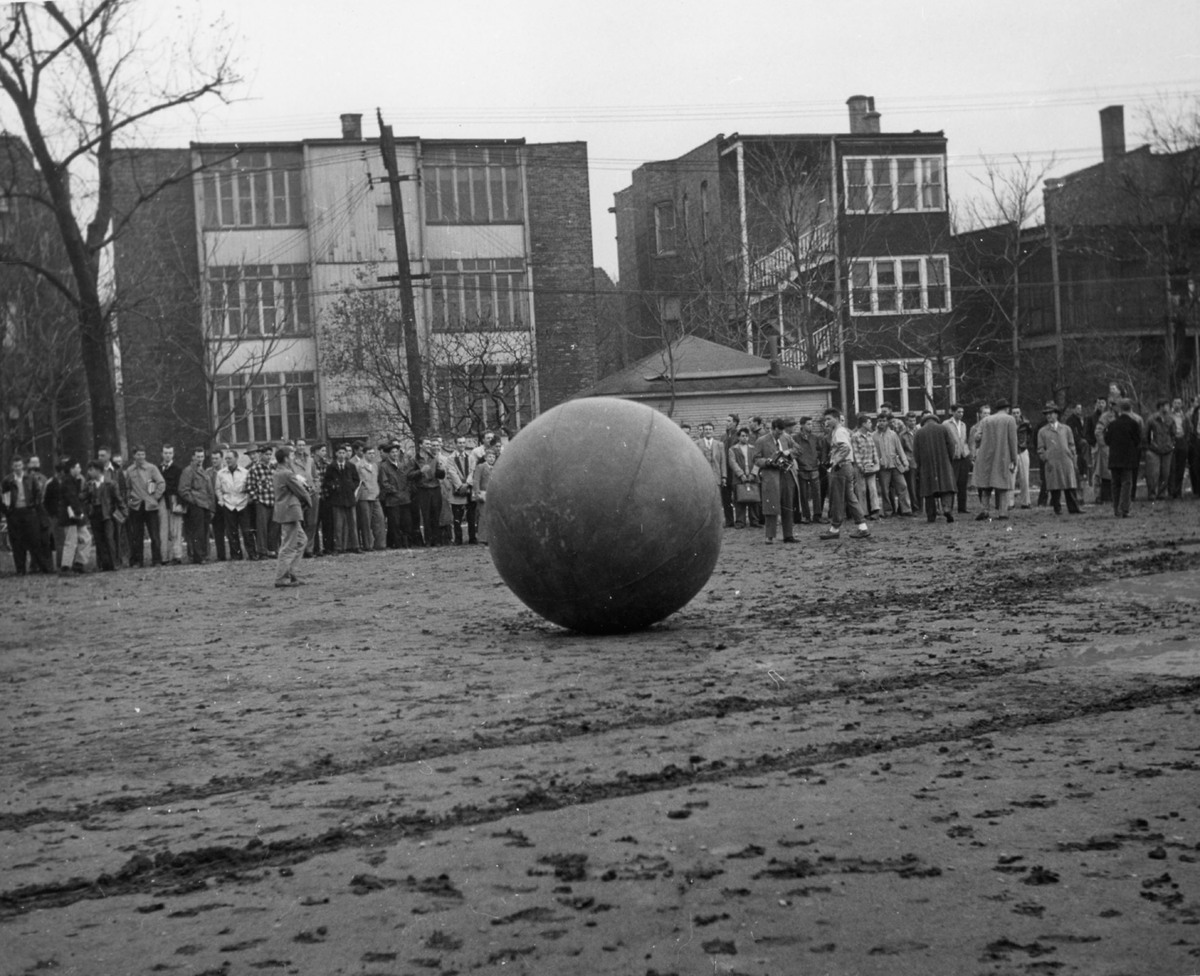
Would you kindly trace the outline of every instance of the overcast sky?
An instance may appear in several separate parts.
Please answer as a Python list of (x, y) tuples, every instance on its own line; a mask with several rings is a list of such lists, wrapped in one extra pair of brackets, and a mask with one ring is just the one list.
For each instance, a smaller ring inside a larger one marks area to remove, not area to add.
[[(243, 82), (234, 104), (180, 117), (153, 137), (160, 146), (202, 141), (338, 137), (341, 112), (361, 112), (366, 136), (376, 135), (376, 107), (400, 137), (522, 137), (531, 142), (581, 140), (588, 142), (595, 264), (617, 275), (611, 198), (642, 162), (677, 156), (718, 133), (845, 132), (848, 128), (845, 100), (853, 94), (874, 95), (884, 131), (945, 130), (949, 141), (951, 194), (960, 199), (973, 191), (982, 156), (1056, 155), (1058, 174), (1099, 160), (1099, 108), (1124, 103), (1128, 145), (1138, 144), (1141, 106), (1200, 90), (1200, 1), (1188, 0), (992, 0), (987, 4), (957, 0), (856, 0), (852, 3), (751, 0), (609, 0), (599, 3), (544, 0), (425, 2), (362, 0), (201, 0), (205, 24), (223, 15), (235, 39)], [(176, 9), (196, 13), (194, 0), (179, 0)]]

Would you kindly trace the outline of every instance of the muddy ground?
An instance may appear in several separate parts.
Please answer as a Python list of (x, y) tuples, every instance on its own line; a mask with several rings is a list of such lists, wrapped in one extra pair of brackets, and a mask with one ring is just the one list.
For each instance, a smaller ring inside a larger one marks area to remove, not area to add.
[(807, 527), (800, 546), (765, 546), (756, 532), (730, 530), (711, 582), (685, 609), (643, 634), (602, 638), (572, 635), (527, 612), (502, 584), (482, 546), (304, 561), (309, 586), (276, 591), (268, 564), (221, 564), (60, 579), (1, 579), (0, 972), (89, 974), (634, 974), (1195, 974), (1200, 961), (1200, 503), (1137, 505), (1134, 519), (1019, 511), (1010, 522), (886, 520), (870, 542), (819, 543)]

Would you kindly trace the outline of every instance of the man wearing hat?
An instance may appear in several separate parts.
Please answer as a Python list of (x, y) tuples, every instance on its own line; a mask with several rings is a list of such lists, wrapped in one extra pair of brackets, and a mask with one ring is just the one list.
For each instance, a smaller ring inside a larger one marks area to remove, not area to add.
[(275, 557), (278, 546), (279, 524), (273, 520), (275, 502), (274, 483), (274, 471), (276, 464), (273, 454), (274, 448), (269, 444), (261, 444), (258, 449), (254, 460), (247, 470), (246, 481), (247, 489), (253, 502), (255, 526), (255, 555), (259, 558)]
[(1000, 399), (979, 424), (979, 439), (975, 454), (974, 479), (983, 507), (976, 520), (990, 520), (989, 508), (994, 500), (996, 519), (1008, 519), (1008, 499), (1011, 482), (1017, 464), (1018, 444), (1016, 419), (1010, 415), (1010, 405), (1008, 399)]
[(953, 512), (957, 481), (951, 458), (957, 442), (951, 430), (945, 423), (939, 423), (934, 413), (927, 412), (922, 415), (919, 428), (914, 437), (914, 452), (919, 473), (918, 488), (924, 503), (928, 522), (935, 522), (939, 498), (946, 522), (954, 522)]
[(1082, 513), (1076, 498), (1077, 479), (1076, 474), (1077, 455), (1074, 443), (1074, 435), (1070, 427), (1059, 422), (1060, 408), (1052, 400), (1042, 409), (1047, 423), (1038, 431), (1037, 446), (1039, 458), (1043, 461), (1044, 487), (1049, 491), (1051, 503), (1056, 515), (1061, 515), (1061, 499), (1065, 493), (1068, 512), (1073, 515)]

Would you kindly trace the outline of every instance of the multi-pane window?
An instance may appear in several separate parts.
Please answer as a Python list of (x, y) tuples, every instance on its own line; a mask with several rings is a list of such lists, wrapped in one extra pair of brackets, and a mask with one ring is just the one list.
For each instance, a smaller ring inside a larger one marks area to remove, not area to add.
[(654, 209), (655, 247), (656, 254), (663, 255), (676, 253), (676, 218), (674, 202), (667, 201), (655, 204)]
[(525, 220), (519, 150), (512, 146), (435, 147), (424, 154), (421, 177), (424, 190), (427, 222), (438, 224), (520, 223)]
[(929, 211), (944, 210), (946, 206), (943, 156), (875, 157), (849, 157), (845, 159), (846, 211), (854, 213), (888, 213), (902, 211)]
[(440, 423), (446, 429), (464, 435), (490, 428), (504, 427), (514, 433), (533, 419), (533, 392), (532, 379), (527, 369), (516, 365), (487, 365), (474, 363), (462, 365), (439, 366), (437, 370), (437, 401)]
[(205, 227), (257, 227), (302, 225), (304, 221), (302, 205), (302, 182), (303, 158), (300, 150), (273, 150), (240, 153), (230, 158), (225, 158), (218, 154), (206, 154), (204, 161), (207, 168), (201, 174), (203, 191)]
[(303, 264), (257, 265), (217, 266), (208, 268), (210, 337), (251, 338), (301, 334), (311, 330), (312, 321), (308, 266)]
[(214, 421), (222, 439), (236, 445), (255, 444), (265, 441), (280, 441), (300, 438), (311, 439), (317, 436), (317, 388), (313, 371), (295, 372), (266, 372), (248, 377), (238, 374), (217, 376), (214, 393)]
[(948, 283), (948, 258), (943, 255), (875, 258), (853, 261), (850, 270), (851, 313), (862, 315), (950, 311), (950, 297)]
[(504, 259), (435, 259), (430, 261), (432, 297), (432, 329), (436, 332), (467, 331), (525, 330), (529, 328), (528, 290), (523, 258)]
[(934, 409), (935, 404), (948, 405), (955, 400), (955, 383), (954, 360), (950, 358), (941, 361), (941, 368), (931, 359), (906, 359), (887, 361), (855, 361), (853, 371), (855, 412), (875, 414), (886, 402), (895, 412), (906, 413)]

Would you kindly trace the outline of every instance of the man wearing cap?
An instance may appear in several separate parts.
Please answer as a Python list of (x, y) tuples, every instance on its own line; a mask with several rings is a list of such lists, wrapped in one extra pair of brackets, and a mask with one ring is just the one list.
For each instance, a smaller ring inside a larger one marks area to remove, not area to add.
[(755, 443), (753, 468), (760, 480), (761, 502), (766, 541), (770, 545), (774, 540), (777, 523), (782, 521), (783, 542), (795, 543), (793, 506), (796, 482), (794, 474), (796, 449), (791, 437), (786, 434), (784, 420), (776, 417), (771, 423), (771, 432), (760, 437)]
[(1060, 410), (1053, 401), (1047, 403), (1043, 411), (1047, 421), (1038, 433), (1037, 444), (1038, 455), (1044, 463), (1045, 487), (1050, 494), (1050, 501), (1056, 515), (1061, 515), (1061, 498), (1065, 494), (1068, 512), (1073, 515), (1082, 513), (1076, 498), (1077, 479), (1076, 474), (1077, 457), (1074, 444), (1074, 435), (1070, 427), (1060, 422)]
[(306, 483), (289, 465), (294, 448), (285, 445), (275, 451), (272, 475), (272, 495), (275, 499), (273, 504), (272, 521), (280, 526), (281, 540), (278, 546), (275, 587), (280, 588), (292, 587), (301, 584), (294, 571), (296, 563), (302, 558), (307, 540), (303, 527), (305, 509), (310, 503), (310, 492)]
[(247, 470), (246, 485), (254, 508), (255, 542), (255, 553), (258, 558), (273, 558), (277, 551), (279, 529), (273, 519), (275, 505), (274, 486), (274, 470), (276, 462), (273, 455), (274, 449), (271, 444), (261, 444), (258, 449), (256, 457)]
[(963, 405), (955, 403), (951, 408), (951, 414), (943, 423), (950, 431), (954, 439), (954, 446), (951, 458), (952, 465), (954, 470), (958, 513), (967, 514), (967, 493), (970, 476), (970, 453), (967, 428), (963, 419), (965, 411)]
[(954, 522), (953, 511), (957, 483), (952, 458), (956, 443), (952, 430), (945, 424), (939, 422), (933, 413), (927, 412), (922, 415), (919, 428), (914, 437), (914, 449), (919, 473), (918, 484), (920, 494), (923, 499), (928, 523), (936, 520), (939, 500), (946, 522)]
[(1017, 464), (1018, 445), (1016, 420), (1011, 416), (1009, 401), (1001, 398), (979, 424), (979, 439), (975, 454), (974, 481), (983, 507), (976, 520), (990, 520), (989, 509), (994, 500), (995, 518), (1008, 519), (1008, 499), (1011, 481)]

